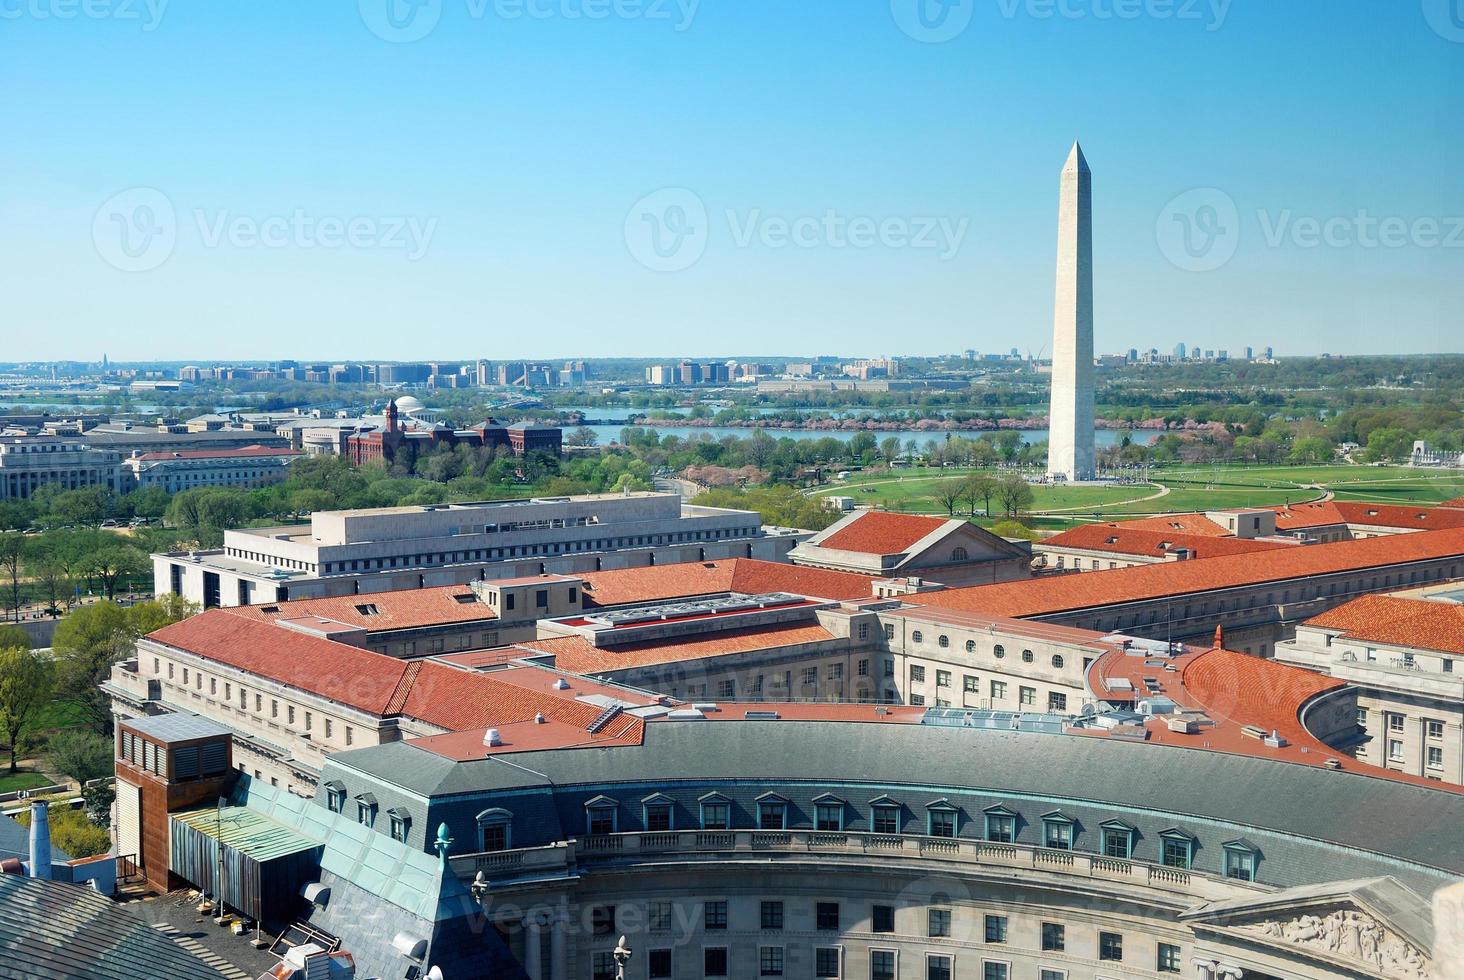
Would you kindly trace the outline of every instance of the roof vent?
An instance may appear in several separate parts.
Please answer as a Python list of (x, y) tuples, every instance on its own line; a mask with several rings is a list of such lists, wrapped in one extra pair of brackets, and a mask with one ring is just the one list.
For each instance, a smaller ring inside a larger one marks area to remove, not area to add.
[(1340, 770), (1342, 767), (1340, 760), (1336, 758), (1328, 758), (1324, 764), (1326, 768), (1333, 770)]
[(546, 719), (543, 713), (541, 712), (535, 714), (534, 723), (542, 725), (546, 723)]
[(563, 678), (556, 678), (554, 682), (551, 684), (551, 688), (555, 690), (568, 690), (570, 687), (569, 683)]
[(483, 744), (490, 747), (497, 747), (502, 745), (501, 735), (499, 729), (495, 728), (488, 728), (485, 733)]

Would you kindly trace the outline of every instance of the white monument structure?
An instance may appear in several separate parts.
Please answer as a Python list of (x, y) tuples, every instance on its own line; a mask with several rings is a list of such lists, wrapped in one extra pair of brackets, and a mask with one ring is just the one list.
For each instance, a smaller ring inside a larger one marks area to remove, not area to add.
[(1061, 174), (1056, 277), (1048, 471), (1050, 477), (1072, 481), (1092, 479), (1095, 475), (1094, 410), (1091, 172), (1079, 145), (1075, 142)]

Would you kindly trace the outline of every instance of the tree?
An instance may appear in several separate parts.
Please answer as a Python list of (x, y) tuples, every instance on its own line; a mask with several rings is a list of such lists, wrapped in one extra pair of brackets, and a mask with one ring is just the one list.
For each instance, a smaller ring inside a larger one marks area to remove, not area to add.
[(81, 784), (110, 775), (113, 770), (113, 745), (111, 740), (95, 733), (79, 730), (60, 732), (50, 738), (48, 748), (53, 770), (67, 776)]
[(130, 654), (134, 637), (128, 611), (110, 601), (103, 601), (77, 609), (58, 623), (52, 642), (56, 658), (56, 688), (58, 698), (76, 707), (96, 731), (104, 734), (110, 731), (111, 713), (109, 701), (97, 687), (109, 677), (113, 664)]
[(1366, 454), (1370, 461), (1402, 460), (1410, 456), (1413, 442), (1411, 433), (1399, 428), (1386, 427), (1373, 429), (1368, 436)]
[(598, 442), (598, 434), (592, 429), (587, 426), (579, 426), (569, 432), (564, 441), (566, 445), (577, 447), (594, 447)]
[(1316, 437), (1308, 437), (1295, 440), (1287, 460), (1294, 464), (1323, 464), (1329, 462), (1333, 456), (1333, 444), (1327, 439)]
[(115, 597), (119, 580), (125, 577), (141, 575), (148, 570), (148, 564), (141, 554), (129, 546), (114, 544), (102, 546), (91, 554), (85, 566), (87, 573), (96, 577), (109, 601)]
[(11, 649), (15, 648), (30, 649), (32, 645), (31, 635), (20, 626), (11, 624), (0, 624), (0, 649)]
[(0, 649), (0, 729), (5, 735), (10, 748), (10, 772), (18, 770), (18, 747), (21, 731), (50, 700), (53, 687), (53, 671), (51, 662), (43, 656), (23, 648)]
[(887, 466), (893, 467), (900, 454), (901, 448), (899, 437), (889, 436), (879, 442), (879, 451)]
[(1009, 474), (998, 481), (997, 498), (1002, 505), (1007, 516), (1014, 516), (1033, 502), (1035, 497), (1031, 487), (1019, 474)]
[(935, 498), (939, 504), (946, 508), (949, 516), (953, 517), (956, 506), (963, 499), (964, 493), (963, 482), (953, 479), (938, 482), (935, 492)]
[(6, 608), (18, 620), (21, 603), (20, 592), (20, 581), (24, 550), (24, 536), (18, 532), (9, 531), (0, 533), (0, 570), (5, 574), (7, 590)]
[(989, 475), (983, 474), (976, 474), (966, 478), (961, 485), (962, 495), (969, 505), (970, 516), (975, 516), (976, 501), (982, 501), (985, 514), (990, 515), (990, 499), (998, 493), (998, 481)]
[(1019, 522), (1012, 519), (995, 523), (990, 529), (992, 533), (1005, 538), (1019, 538), (1031, 541), (1036, 540), (1039, 535)]

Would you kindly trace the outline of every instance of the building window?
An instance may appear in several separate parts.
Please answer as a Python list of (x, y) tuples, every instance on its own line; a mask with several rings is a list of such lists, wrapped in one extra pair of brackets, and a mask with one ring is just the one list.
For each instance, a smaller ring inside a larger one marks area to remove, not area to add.
[(616, 974), (616, 964), (612, 952), (600, 951), (593, 954), (591, 966), (592, 980), (615, 980)]
[(591, 910), (592, 935), (603, 936), (613, 935), (615, 931), (615, 906), (594, 906)]
[(1039, 971), (1039, 976), (1038, 980), (1066, 980), (1067, 976), (1065, 971), (1046, 968), (1041, 968)]
[(1257, 853), (1253, 848), (1243, 841), (1232, 841), (1223, 845), (1225, 858), (1225, 877), (1243, 881), (1254, 881)]
[(765, 801), (759, 803), (759, 829), (766, 830), (786, 830), (786, 804), (780, 801)]
[(996, 659), (1003, 659), (1005, 655), (1004, 645), (998, 644), (993, 647), (993, 654)]
[(1099, 932), (1099, 960), (1104, 961), (1120, 962), (1123, 958), (1122, 936), (1115, 933)]
[(1067, 694), (1059, 692), (1049, 692), (1048, 699), (1048, 712), (1065, 712), (1067, 709)]
[(911, 683), (923, 683), (925, 680), (925, 667), (921, 665), (911, 665)]
[(409, 824), (409, 816), (393, 810), (390, 814), (390, 833), (392, 838), (399, 842), (406, 842)]
[(1042, 950), (1046, 952), (1061, 952), (1065, 950), (1065, 926), (1057, 923), (1043, 922), (1041, 926), (1041, 936)]
[(1115, 825), (1105, 825), (1102, 831), (1103, 837), (1103, 855), (1112, 858), (1126, 859), (1131, 856), (1132, 830), (1124, 826)]
[(889, 905), (873, 905), (872, 910), (872, 917), (871, 930), (876, 933), (893, 933), (895, 928), (894, 923), (894, 907)]
[(818, 902), (816, 906), (816, 929), (824, 931), (836, 931), (839, 927), (839, 905), (835, 902)]
[(985, 942), (989, 944), (1003, 944), (1007, 942), (1007, 917), (998, 915), (986, 915), (984, 919), (984, 928)]
[(703, 802), (701, 806), (702, 822), (702, 830), (729, 830), (729, 805), (724, 802)]
[(933, 937), (949, 937), (951, 933), (951, 911), (947, 909), (928, 909), (928, 936)]
[(1389, 731), (1403, 733), (1405, 720), (1403, 714), (1393, 713), (1388, 713), (1386, 717)]
[(727, 949), (723, 947), (709, 947), (704, 949), (704, 977), (725, 977), (728, 973), (728, 962)]
[(912, 643), (919, 644), (923, 641), (923, 636), (922, 631), (916, 630), (912, 632), (911, 637)]
[(942, 955), (928, 954), (926, 959), (927, 965), (926, 980), (952, 980), (952, 961), (950, 956)]
[(870, 950), (870, 980), (895, 980), (895, 969), (896, 953), (892, 950)]
[(991, 697), (994, 700), (1005, 700), (1007, 696), (1007, 686), (1006, 682), (993, 680), (990, 685)]
[(973, 694), (979, 694), (979, 677), (972, 675), (963, 675), (963, 689), (964, 693)]
[(843, 831), (844, 806), (840, 803), (819, 803), (816, 807), (816, 829), (820, 831)]
[(1444, 735), (1444, 722), (1439, 720), (1425, 720), (1425, 736), (1430, 739), (1442, 739)]
[(952, 809), (931, 809), (928, 815), (928, 837), (954, 838), (956, 834), (956, 811)]
[(802, 670), (802, 681), (805, 685), (817, 683), (817, 667), (807, 667)]
[(863, 622), (858, 625), (857, 632), (857, 638), (860, 640), (867, 640), (869, 625), (867, 622)]
[(645, 827), (648, 832), (665, 832), (672, 830), (672, 806), (668, 803), (650, 803), (645, 805)]
[(951, 671), (938, 670), (936, 674), (936, 683), (937, 687), (951, 687)]
[(1019, 704), (1026, 706), (1035, 706), (1035, 700), (1036, 688), (1025, 686), (1019, 686)]
[(1404, 744), (1402, 740), (1390, 739), (1388, 742), (1388, 758), (1392, 761), (1403, 761), (1404, 757)]
[(479, 836), (480, 852), (496, 852), (508, 850), (510, 846), (510, 828), (511, 814), (505, 810), (496, 808), (481, 812), (477, 818)]
[(615, 806), (602, 805), (589, 807), (587, 811), (587, 831), (590, 836), (597, 836), (617, 833), (616, 821), (617, 813)]
[(1013, 843), (1014, 836), (1015, 815), (1005, 811), (989, 812), (985, 814), (985, 839), (992, 842), (1003, 843)]
[(836, 947), (817, 947), (815, 951), (815, 977), (819, 980), (826, 980), (840, 977), (840, 949)]
[(863, 677), (869, 675), (869, 669), (870, 663), (869, 659), (865, 658), (858, 661), (857, 668), (857, 675)]
[(374, 799), (358, 797), (357, 803), (358, 807), (358, 823), (369, 828), (373, 826), (377, 808)]
[(1053, 655), (1051, 659), (1052, 668), (1060, 670), (1063, 669), (1065, 661), (1061, 655)]
[(938, 638), (937, 644), (940, 648), (945, 649), (949, 647), (949, 637), (942, 633)]
[(1439, 769), (1443, 768), (1444, 762), (1443, 751), (1442, 747), (1436, 746), (1427, 746), (1426, 765), (1430, 768), (1435, 768)]
[(704, 903), (704, 929), (714, 931), (727, 929), (728, 915), (728, 903), (724, 900), (719, 901), (709, 901)]
[(672, 977), (672, 949), (653, 949), (648, 952), (648, 979), (653, 980), (667, 980)]
[(336, 787), (329, 787), (327, 790), (327, 805), (329, 810), (334, 813), (342, 813), (344, 810), (346, 795), (344, 788)]
[(784, 948), (780, 946), (765, 946), (759, 948), (759, 976), (782, 976), (784, 971)]
[(1044, 818), (1044, 846), (1051, 849), (1072, 850), (1073, 826), (1072, 822), (1064, 818)]
[(672, 925), (672, 906), (670, 902), (664, 901), (654, 901), (647, 904), (647, 927), (649, 932), (656, 933), (670, 932)]
[(923, 706), (927, 703), (924, 695), (916, 694), (912, 694), (909, 698), (909, 702), (911, 706)]
[(1191, 865), (1193, 839), (1187, 835), (1175, 832), (1161, 833), (1162, 843), (1162, 862), (1165, 866), (1183, 869), (1189, 869)]
[(1029, 649), (1024, 649), (1021, 654), (1021, 659), (1024, 664), (1031, 664), (1034, 660), (1034, 653)]
[(886, 641), (894, 640), (895, 629), (893, 624), (885, 624), (884, 630)]
[(784, 903), (780, 901), (761, 901), (760, 906), (760, 927), (764, 930), (780, 930), (784, 928)]
[(1156, 971), (1163, 973), (1181, 973), (1181, 954), (1179, 945), (1158, 942), (1156, 956)]

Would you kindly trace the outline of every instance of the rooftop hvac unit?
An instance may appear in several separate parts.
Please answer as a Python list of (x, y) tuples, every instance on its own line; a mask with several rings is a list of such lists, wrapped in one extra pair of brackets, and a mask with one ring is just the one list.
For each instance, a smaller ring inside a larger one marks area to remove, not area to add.
[(501, 735), (499, 729), (495, 728), (488, 728), (485, 733), (483, 744), (490, 747), (497, 747), (502, 745)]

